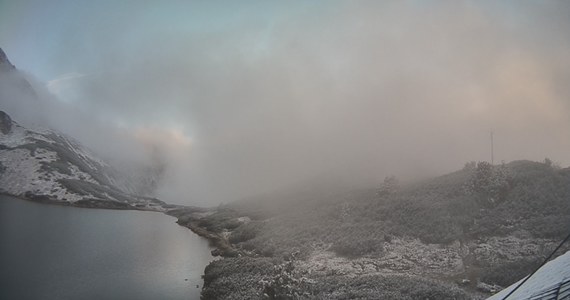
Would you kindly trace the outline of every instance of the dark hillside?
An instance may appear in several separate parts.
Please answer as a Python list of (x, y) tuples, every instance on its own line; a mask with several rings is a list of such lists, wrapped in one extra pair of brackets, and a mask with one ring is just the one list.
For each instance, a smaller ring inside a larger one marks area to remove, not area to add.
[[(470, 163), (462, 170), (432, 179), (400, 187), (395, 178), (389, 178), (377, 189), (322, 193), (296, 193), (297, 198), (280, 196), (291, 201), (277, 209), (271, 209), (266, 203), (257, 205), (254, 201), (234, 203), (221, 207), (211, 215), (194, 218), (180, 218), (188, 225), (191, 221), (225, 237), (234, 250), (231, 255), (246, 256), (250, 259), (271, 258), (276, 268), (294, 254), (294, 271), (287, 273), (300, 293), (320, 290), (318, 297), (335, 298), (336, 282), (354, 282), (355, 286), (346, 287), (341, 298), (348, 295), (371, 296), (378, 288), (391, 282), (419, 282), (419, 278), (434, 280), (421, 285), (433, 287), (418, 294), (423, 296), (442, 291), (442, 285), (464, 283), (459, 286), (476, 298), (480, 291), (489, 292), (512, 283), (531, 271), (566, 233), (570, 227), (570, 170), (558, 168), (550, 164), (527, 161), (517, 161), (493, 167), (487, 163)], [(250, 279), (262, 273), (265, 280), (286, 275), (273, 275), (271, 270), (249, 273), (231, 267), (235, 258), (226, 258), (207, 269), (208, 282), (204, 290), (205, 295), (212, 295), (226, 277)], [(248, 293), (262, 293), (264, 286), (248, 284)], [(411, 276), (411, 281), (389, 279), (386, 274)], [(400, 290), (396, 292), (416, 300), (414, 289), (410, 284), (407, 294)], [(350, 292), (365, 286), (371, 293), (362, 295)], [(442, 294), (437, 297), (455, 297), (460, 294)], [(364, 277), (356, 281), (347, 279), (356, 275)], [(375, 282), (367, 282), (365, 278), (377, 278)], [(226, 265), (225, 272), (218, 271)]]
[(510, 171), (513, 175), (512, 180), (512, 187), (504, 201), (481, 215), (479, 224), (473, 230), (485, 234), (507, 235), (521, 229), (527, 231), (535, 237), (540, 238), (560, 238), (565, 235), (570, 227), (570, 173), (568, 168), (560, 169), (540, 163), (525, 161), (516, 161), (508, 165)]

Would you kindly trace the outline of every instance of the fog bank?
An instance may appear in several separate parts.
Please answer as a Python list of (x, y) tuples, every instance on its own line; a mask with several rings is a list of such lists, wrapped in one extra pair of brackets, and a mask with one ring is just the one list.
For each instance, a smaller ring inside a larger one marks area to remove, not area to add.
[[(518, 2), (468, 1), (403, 2), (367, 1), (351, 2), (319, 1), (309, 4), (294, 2), (289, 6), (263, 2), (217, 5), (194, 2), (179, 2), (117, 6), (102, 1), (92, 15), (78, 7), (67, 22), (78, 25), (56, 35), (60, 42), (48, 51), (51, 64), (64, 66), (68, 73), (47, 83), (59, 108), (53, 114), (60, 128), (73, 128), (77, 139), (125, 158), (141, 144), (156, 147), (168, 167), (157, 196), (168, 202), (191, 204), (217, 204), (323, 177), (354, 186), (373, 185), (392, 174), (404, 179), (445, 173), (462, 167), (466, 161), (490, 159), (489, 132), (495, 131), (495, 162), (523, 159), (540, 160), (548, 157), (566, 167), (570, 162), (570, 86), (570, 5), (566, 2)], [(110, 142), (132, 140), (126, 147), (105, 147)], [(97, 121), (84, 122), (85, 115)], [(101, 8), (113, 5), (113, 11)]]

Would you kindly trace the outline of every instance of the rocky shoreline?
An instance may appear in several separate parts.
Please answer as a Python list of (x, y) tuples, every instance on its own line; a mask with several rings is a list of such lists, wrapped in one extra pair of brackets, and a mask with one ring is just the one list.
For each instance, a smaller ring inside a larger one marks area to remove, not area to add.
[[(327, 247), (317, 247), (310, 253), (298, 253), (295, 246), (282, 249), (284, 254), (264, 254), (256, 249), (245, 249), (243, 245), (232, 243), (229, 238), (238, 231), (238, 227), (222, 225), (231, 224), (248, 215), (248, 211), (238, 210), (228, 213), (227, 209), (210, 209), (206, 212), (192, 213), (182, 210), (168, 212), (179, 219), (177, 223), (190, 229), (195, 233), (209, 240), (214, 248), (211, 255), (224, 257), (211, 263), (205, 270), (202, 294), (203, 299), (242, 299), (261, 298), (274, 299), (280, 293), (300, 295), (299, 299), (340, 299), (359, 290), (358, 286), (375, 282), (380, 285), (372, 284), (368, 293), (381, 293), (375, 290), (380, 286), (387, 291), (385, 296), (399, 298), (405, 295), (404, 291), (398, 289), (417, 289), (420, 295), (437, 295), (437, 299), (484, 299), (486, 296), (475, 289), (468, 288), (469, 282), (462, 282), (459, 277), (459, 284), (449, 284), (456, 279), (436, 280), (430, 278), (443, 277), (447, 274), (456, 272), (456, 268), (461, 265), (461, 259), (457, 253), (459, 245), (452, 245), (451, 252), (445, 247), (424, 245), (416, 239), (395, 239), (391, 244), (397, 254), (388, 254), (382, 259), (366, 258), (350, 258), (338, 256)], [(353, 288), (351, 284), (342, 284), (344, 292), (336, 296), (327, 293), (338, 288), (342, 281), (352, 282), (356, 278), (360, 278)], [(443, 273), (439, 276), (425, 276), (430, 274), (421, 270), (423, 264), (430, 265), (429, 270), (441, 269)], [(445, 256), (442, 260), (422, 258), (422, 253), (431, 257), (443, 251), (454, 259), (448, 260)], [(425, 248), (423, 252), (410, 249), (419, 246)], [(209, 226), (214, 219), (221, 226)], [(416, 281), (422, 283), (420, 288), (414, 286)], [(394, 284), (403, 281), (402, 288)], [(462, 284), (468, 292), (458, 287)], [(291, 287), (292, 290), (284, 290), (285, 286)]]
[(213, 256), (232, 257), (239, 255), (239, 252), (233, 248), (227, 239), (221, 235), (217, 233), (209, 231), (206, 229), (197, 225), (197, 222), (192, 222), (182, 225), (188, 228), (196, 234), (209, 240), (212, 246), (216, 248), (211, 252)]
[(198, 225), (202, 215), (203, 216), (212, 213), (215, 209), (192, 207), (193, 208), (185, 207), (180, 207), (182, 208), (174, 209), (164, 213), (177, 218), (176, 223), (189, 229), (196, 234), (206, 239), (210, 242), (211, 246), (215, 248), (211, 252), (212, 256), (231, 257), (235, 257), (244, 254), (233, 247), (225, 235), (219, 232), (210, 230), (203, 226)]

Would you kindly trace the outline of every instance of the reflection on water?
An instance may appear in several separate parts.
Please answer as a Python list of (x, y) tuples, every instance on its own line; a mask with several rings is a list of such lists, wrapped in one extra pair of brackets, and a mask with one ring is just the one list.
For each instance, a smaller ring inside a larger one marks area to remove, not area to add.
[(119, 211), (75, 208), (41, 204), (0, 196), (0, 299), (198, 299), (200, 290), (196, 285), (202, 286), (201, 275), (211, 258), (207, 241), (197, 236), (187, 229), (177, 225), (174, 218), (159, 213), (132, 211)]

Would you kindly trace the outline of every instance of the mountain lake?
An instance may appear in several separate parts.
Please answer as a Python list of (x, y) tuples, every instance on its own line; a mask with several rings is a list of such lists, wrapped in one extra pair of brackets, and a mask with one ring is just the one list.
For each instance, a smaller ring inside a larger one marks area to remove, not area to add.
[(156, 212), (90, 209), (41, 204), (1, 195), (0, 200), (0, 299), (182, 299), (199, 299), (203, 281), (201, 277), (206, 266), (213, 258), (207, 241), (175, 223), (175, 218)]

